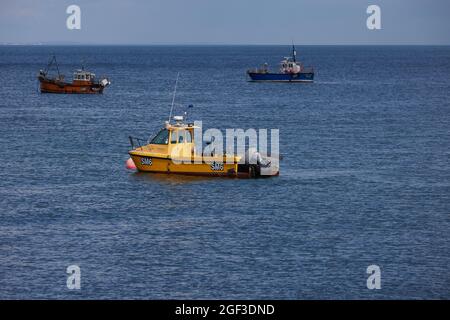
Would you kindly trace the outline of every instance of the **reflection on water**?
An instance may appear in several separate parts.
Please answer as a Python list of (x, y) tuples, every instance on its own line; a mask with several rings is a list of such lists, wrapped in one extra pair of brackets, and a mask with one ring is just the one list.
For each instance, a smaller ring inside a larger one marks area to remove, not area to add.
[(217, 179), (234, 179), (229, 177), (220, 177), (198, 176), (193, 175), (171, 174), (161, 173), (141, 172), (137, 171), (130, 174), (130, 177), (139, 181), (150, 182), (154, 182), (172, 184), (187, 184), (197, 182), (205, 181), (209, 181)]

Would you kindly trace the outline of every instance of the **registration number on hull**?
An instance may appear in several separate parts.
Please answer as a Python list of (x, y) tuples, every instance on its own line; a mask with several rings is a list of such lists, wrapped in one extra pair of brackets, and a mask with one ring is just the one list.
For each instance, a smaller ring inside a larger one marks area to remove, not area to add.
[(142, 157), (141, 160), (141, 165), (145, 165), (150, 166), (152, 165), (152, 159), (148, 157)]
[(210, 166), (212, 171), (223, 171), (224, 169), (223, 163), (221, 163), (214, 161)]

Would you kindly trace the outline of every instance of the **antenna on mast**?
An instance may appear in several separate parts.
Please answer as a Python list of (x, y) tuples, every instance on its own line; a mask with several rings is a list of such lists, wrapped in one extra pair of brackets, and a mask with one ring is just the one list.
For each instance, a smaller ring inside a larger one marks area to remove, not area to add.
[(179, 78), (179, 74), (180, 74), (178, 71), (176, 80), (175, 85), (175, 86), (173, 94), (172, 102), (169, 116), (168, 122), (169, 124), (172, 116), (172, 113), (174, 105), (176, 93), (178, 80)]
[(296, 62), (296, 51), (295, 46), (293, 40), (292, 41), (292, 48), (293, 52), (292, 50), (293, 56), (293, 61)]

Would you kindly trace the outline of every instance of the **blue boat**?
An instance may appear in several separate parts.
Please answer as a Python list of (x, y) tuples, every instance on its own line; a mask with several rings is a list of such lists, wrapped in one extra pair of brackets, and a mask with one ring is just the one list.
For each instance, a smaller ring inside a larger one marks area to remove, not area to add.
[(282, 60), (280, 64), (280, 68), (279, 72), (270, 72), (268, 68), (268, 64), (266, 63), (260, 68), (246, 71), (251, 80), (249, 81), (258, 81), (281, 82), (309, 82), (309, 83), (314, 81), (314, 71), (313, 67), (304, 67), (302, 63), (297, 62), (296, 55), (296, 50), (294, 44), (292, 47), (292, 57), (286, 57)]

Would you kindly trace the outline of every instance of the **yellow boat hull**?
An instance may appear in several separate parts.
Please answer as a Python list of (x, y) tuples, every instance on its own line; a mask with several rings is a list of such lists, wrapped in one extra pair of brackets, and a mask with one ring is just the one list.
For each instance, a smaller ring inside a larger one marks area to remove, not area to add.
[(229, 177), (245, 176), (247, 173), (238, 173), (238, 163), (223, 163), (216, 161), (196, 163), (189, 161), (175, 163), (171, 158), (157, 157), (151, 155), (147, 155), (137, 151), (130, 151), (129, 153), (138, 170), (143, 172), (166, 173), (209, 176), (231, 176)]

